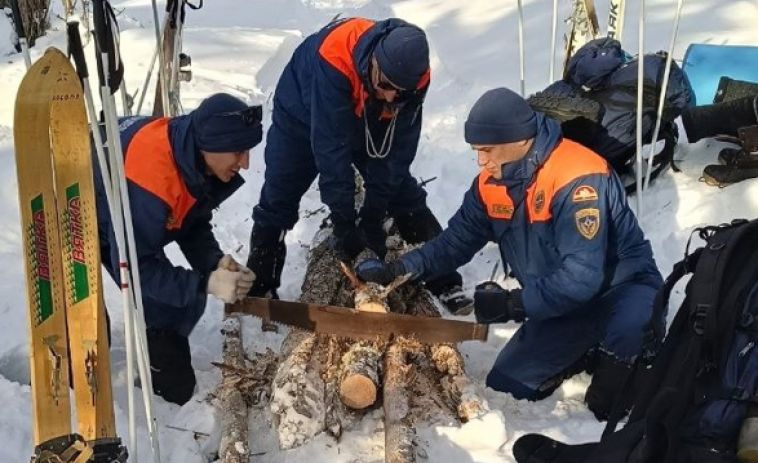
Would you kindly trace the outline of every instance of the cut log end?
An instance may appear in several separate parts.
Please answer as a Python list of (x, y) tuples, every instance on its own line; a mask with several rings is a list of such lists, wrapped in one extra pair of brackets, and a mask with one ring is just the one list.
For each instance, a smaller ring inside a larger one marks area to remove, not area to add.
[(367, 408), (375, 403), (377, 396), (377, 388), (375, 383), (369, 378), (363, 375), (357, 374), (352, 374), (344, 377), (340, 385), (340, 396), (343, 403), (350, 408), (358, 410)]

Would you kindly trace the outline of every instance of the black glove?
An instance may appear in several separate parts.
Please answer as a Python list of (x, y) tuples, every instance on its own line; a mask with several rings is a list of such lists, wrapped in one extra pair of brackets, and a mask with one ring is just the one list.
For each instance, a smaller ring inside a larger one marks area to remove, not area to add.
[(365, 238), (365, 246), (375, 252), (380, 259), (384, 259), (387, 253), (386, 242), (386, 235), (382, 226), (383, 219), (366, 218), (362, 218), (359, 223), (359, 227)]
[(525, 312), (523, 306), (521, 289), (505, 290), (498, 283), (491, 281), (487, 281), (476, 286), (474, 296), (474, 309), (477, 322), (490, 324), (497, 323), (504, 323), (511, 321), (522, 322), (525, 318)]
[(333, 246), (340, 260), (345, 261), (353, 260), (359, 253), (365, 249), (366, 245), (366, 239), (363, 230), (352, 224), (345, 224), (335, 223), (333, 235)]
[(443, 228), (428, 207), (424, 208), (409, 212), (399, 213), (394, 215), (394, 222), (402, 239), (411, 244), (416, 244), (428, 241), (440, 234)]
[(387, 262), (377, 259), (367, 259), (362, 261), (355, 267), (356, 275), (362, 280), (368, 282), (374, 282), (386, 286), (398, 277), (407, 273), (404, 265), (402, 261), (398, 260)]
[(284, 235), (281, 229), (258, 226), (254, 226), (251, 236), (250, 251), (246, 266), (255, 273), (256, 277), (252, 287), (247, 295), (255, 297), (267, 297), (279, 299), (276, 291), (280, 284), (281, 275), (286, 256), (286, 247), (283, 239)]

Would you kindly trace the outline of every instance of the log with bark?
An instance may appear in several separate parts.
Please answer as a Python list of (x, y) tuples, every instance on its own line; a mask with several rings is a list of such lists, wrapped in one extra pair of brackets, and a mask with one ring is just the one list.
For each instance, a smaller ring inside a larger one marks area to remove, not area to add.
[[(465, 373), (462, 357), (453, 344), (425, 345), (412, 339), (398, 338), (391, 341), (354, 341), (295, 330), (291, 330), (284, 342), (282, 352), (283, 360), (274, 379), (271, 409), (276, 417), (280, 448), (290, 448), (301, 445), (320, 432), (325, 431), (338, 438), (368, 411), (381, 406), (385, 412), (386, 462), (415, 462), (413, 427), (418, 423), (467, 421), (485, 409)], [(420, 316), (440, 316), (434, 297), (419, 284), (412, 282), (390, 289), (358, 282), (349, 270), (341, 268), (340, 262), (323, 237), (312, 248), (302, 289), (301, 302), (353, 307), (357, 309), (386, 310)]]
[(221, 436), (218, 453), (220, 463), (248, 463), (250, 452), (248, 441), (248, 414), (250, 407), (261, 408), (261, 404), (268, 403), (271, 392), (271, 382), (279, 358), (269, 349), (263, 353), (254, 355), (250, 359), (245, 353), (242, 336), (242, 326), (240, 317), (232, 316), (225, 320), (222, 329), (224, 340), (222, 362), (213, 362), (214, 366), (221, 368), (222, 380), (213, 398), (220, 417), (221, 427)]
[(223, 352), (223, 364), (228, 367), (222, 370), (222, 383), (217, 395), (219, 402), (219, 409), (221, 416), (221, 439), (219, 447), (219, 460), (223, 463), (245, 463), (249, 461), (248, 433), (248, 407), (242, 394), (242, 390), (237, 386), (238, 376), (237, 371), (245, 371), (245, 363), (240, 322), (238, 317), (229, 317), (225, 321), (222, 331), (225, 337)]

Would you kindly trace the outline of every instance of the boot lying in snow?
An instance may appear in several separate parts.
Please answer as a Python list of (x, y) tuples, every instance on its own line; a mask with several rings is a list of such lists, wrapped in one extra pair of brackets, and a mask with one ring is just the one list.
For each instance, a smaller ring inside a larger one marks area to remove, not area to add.
[(709, 165), (705, 167), (702, 178), (708, 185), (722, 187), (748, 179), (758, 177), (758, 125), (747, 127), (743, 127), (738, 130), (739, 141), (741, 145), (740, 149), (726, 148), (719, 153), (718, 158), (723, 165)]

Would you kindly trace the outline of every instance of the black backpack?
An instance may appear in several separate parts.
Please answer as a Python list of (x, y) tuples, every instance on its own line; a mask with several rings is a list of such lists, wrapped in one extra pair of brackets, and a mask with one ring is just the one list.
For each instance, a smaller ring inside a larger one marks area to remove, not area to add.
[[(652, 323), (647, 330), (644, 351), (626, 385), (620, 392), (600, 442), (574, 445), (565, 444), (537, 434), (525, 435), (514, 444), (514, 455), (518, 463), (717, 463), (735, 462), (739, 432), (749, 404), (758, 402), (758, 350), (754, 347), (758, 339), (758, 221), (739, 220), (725, 225), (706, 227), (696, 230), (706, 244), (692, 253), (686, 252), (683, 260), (676, 265), (655, 299), (653, 320), (665, 312), (672, 287), (685, 275), (693, 273), (687, 285), (685, 298), (663, 342), (656, 342), (660, 335)], [(638, 391), (633, 397), (631, 412), (628, 422), (621, 430), (615, 428), (624, 412), (623, 399), (630, 395), (632, 389)]]
[[(636, 153), (637, 92), (639, 57), (629, 57), (618, 41), (608, 38), (601, 38), (589, 42), (579, 49), (569, 62), (563, 79), (552, 84), (542, 91), (529, 97), (528, 101), (532, 108), (560, 121), (564, 136), (590, 148), (605, 158), (621, 177), (629, 179), (634, 177), (632, 168)], [(694, 105), (695, 97), (687, 77), (676, 63), (672, 61), (661, 119), (660, 131), (657, 140), (664, 140), (664, 146), (654, 157), (651, 181), (669, 165), (678, 170), (672, 161), (678, 135), (675, 120), (685, 108)], [(664, 80), (666, 52), (644, 55), (644, 69), (642, 117), (643, 144), (651, 143), (657, 116), (659, 98)], [(627, 194), (634, 194), (635, 183), (627, 182)]]

